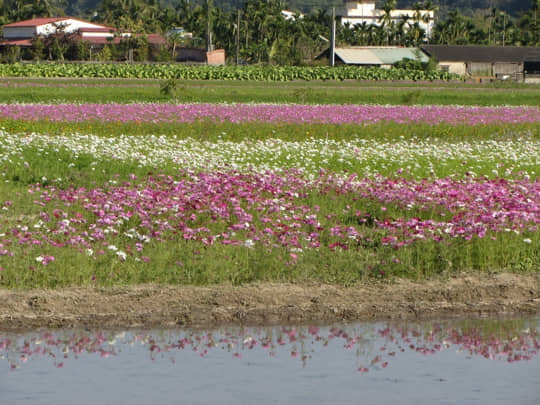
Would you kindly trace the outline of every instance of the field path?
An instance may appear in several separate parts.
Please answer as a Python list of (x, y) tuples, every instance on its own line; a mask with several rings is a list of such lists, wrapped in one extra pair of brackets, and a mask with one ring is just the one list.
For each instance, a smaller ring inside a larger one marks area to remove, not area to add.
[(12, 290), (0, 289), (0, 331), (33, 329), (41, 327), (56, 328), (129, 328), (210, 327), (225, 325), (260, 325), (368, 320), (445, 318), (452, 317), (505, 316), (509, 315), (536, 316), (540, 315), (540, 275), (495, 274), (491, 275), (466, 273), (449, 279), (418, 282), (404, 281), (364, 284), (354, 287), (344, 287), (310, 282), (295, 284), (259, 283), (240, 286), (222, 285), (204, 287), (143, 285), (102, 288), (83, 288), (77, 287), (52, 290)]

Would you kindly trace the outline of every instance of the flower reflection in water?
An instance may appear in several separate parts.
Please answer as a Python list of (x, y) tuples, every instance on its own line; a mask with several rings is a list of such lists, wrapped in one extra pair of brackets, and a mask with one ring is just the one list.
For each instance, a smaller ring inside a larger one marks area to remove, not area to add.
[(254, 328), (232, 328), (210, 331), (192, 330), (136, 331), (121, 332), (109, 331), (55, 331), (37, 332), (23, 335), (11, 334), (0, 334), (0, 358), (6, 359), (12, 371), (23, 366), (29, 359), (39, 356), (50, 357), (55, 367), (63, 367), (68, 358), (78, 358), (82, 353), (99, 355), (103, 358), (120, 355), (123, 348), (139, 344), (148, 349), (152, 361), (168, 357), (173, 363), (175, 350), (190, 351), (201, 357), (209, 356), (213, 350), (229, 351), (234, 359), (249, 358), (249, 353), (254, 350), (264, 350), (272, 357), (287, 351), (291, 358), (298, 359), (305, 366), (316, 353), (330, 346), (355, 352), (356, 370), (361, 374), (385, 368), (390, 365), (393, 358), (406, 351), (413, 351), (421, 355), (431, 355), (447, 349), (456, 350), (470, 356), (480, 356), (488, 359), (515, 362), (533, 359), (540, 349), (539, 322), (523, 320), (475, 320), (463, 321), (427, 322), (422, 324), (406, 323), (383, 323), (343, 325), (327, 327), (309, 326), (297, 326)]

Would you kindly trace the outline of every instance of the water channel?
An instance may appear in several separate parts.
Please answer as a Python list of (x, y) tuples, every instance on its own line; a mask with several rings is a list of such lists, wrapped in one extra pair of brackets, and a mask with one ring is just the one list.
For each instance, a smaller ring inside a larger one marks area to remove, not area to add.
[(540, 404), (540, 319), (515, 319), (495, 320), (479, 319), (401, 323), (397, 322), (341, 324), (322, 326), (231, 327), (214, 330), (139, 330), (117, 331), (82, 330), (43, 330), (26, 333), (0, 333), (0, 405), (35, 404), (296, 404)]

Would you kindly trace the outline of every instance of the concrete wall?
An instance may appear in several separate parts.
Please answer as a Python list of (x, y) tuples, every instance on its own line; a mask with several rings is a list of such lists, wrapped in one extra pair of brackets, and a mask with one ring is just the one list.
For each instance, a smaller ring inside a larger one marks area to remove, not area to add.
[(101, 32), (82, 32), (81, 34), (82, 38), (113, 38), (114, 36), (114, 34), (113, 33)]
[(491, 77), (501, 79), (509, 76), (509, 79), (518, 81), (522, 81), (524, 77), (524, 67), (523, 63), (490, 63), (468, 62), (440, 61), (438, 64), (439, 68), (448, 72), (462, 75)]
[(489, 76), (493, 75), (492, 68), (492, 63), (486, 62), (468, 62), (467, 65), (467, 73), (474, 76), (476, 75)]
[(207, 52), (206, 54), (207, 64), (212, 65), (224, 65), (225, 63), (225, 53), (224, 49), (218, 49), (216, 50)]
[(466, 68), (466, 64), (463, 62), (456, 62), (443, 61), (439, 62), (439, 68), (440, 68), (454, 74), (464, 75), (467, 73)]
[(177, 48), (177, 54), (176, 61), (181, 62), (197, 62), (204, 63), (206, 60), (206, 51), (201, 49), (191, 48)]
[(523, 63), (511, 63), (507, 62), (509, 63), (495, 63), (493, 66), (493, 73), (494, 75), (501, 74), (518, 74), (523, 72)]
[(540, 84), (540, 75), (527, 75), (524, 80), (525, 83), (538, 84)]
[(76, 31), (81, 28), (100, 28), (101, 26), (94, 24), (81, 21), (73, 19), (66, 19), (68, 20), (59, 21), (55, 23), (45, 24), (37, 27), (37, 34), (46, 36), (55, 33), (57, 29), (63, 29), (67, 33), (71, 33)]
[(219, 49), (212, 51), (207, 52), (203, 49), (193, 48), (177, 48), (177, 53), (176, 62), (191, 62), (206, 63), (210, 65), (225, 65), (225, 53), (224, 49)]

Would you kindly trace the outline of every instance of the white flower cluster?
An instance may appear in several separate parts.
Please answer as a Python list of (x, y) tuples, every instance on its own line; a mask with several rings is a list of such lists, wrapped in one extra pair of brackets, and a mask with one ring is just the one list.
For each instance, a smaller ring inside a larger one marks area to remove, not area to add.
[[(81, 154), (89, 154), (95, 157), (92, 169), (101, 163), (105, 164), (112, 159), (134, 162), (140, 167), (160, 167), (169, 166), (193, 170), (210, 170), (226, 166), (233, 169), (249, 169), (262, 172), (269, 170), (276, 171), (291, 168), (299, 169), (307, 174), (314, 174), (321, 170), (357, 172), (367, 177), (402, 173), (415, 177), (445, 177), (455, 172), (457, 167), (462, 172), (473, 176), (479, 173), (491, 176), (505, 176), (519, 172), (526, 178), (536, 177), (540, 162), (540, 142), (526, 134), (516, 134), (503, 140), (475, 140), (455, 142), (438, 139), (403, 138), (395, 142), (368, 140), (353, 136), (348, 140), (312, 139), (299, 142), (282, 140), (277, 138), (257, 141), (247, 140), (239, 142), (223, 141), (199, 141), (191, 138), (179, 139), (173, 136), (133, 136), (125, 135), (114, 137), (74, 134), (58, 136), (34, 133), (29, 135), (13, 134), (0, 130), (0, 162), (24, 165), (23, 150), (33, 148), (46, 156), (49, 150), (67, 150), (75, 161)], [(74, 162), (66, 162), (72, 168)]]

